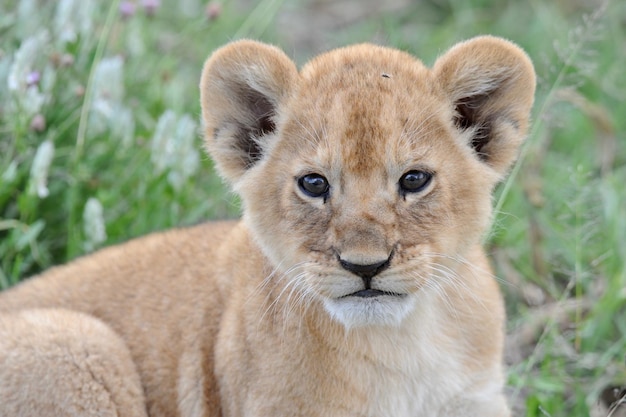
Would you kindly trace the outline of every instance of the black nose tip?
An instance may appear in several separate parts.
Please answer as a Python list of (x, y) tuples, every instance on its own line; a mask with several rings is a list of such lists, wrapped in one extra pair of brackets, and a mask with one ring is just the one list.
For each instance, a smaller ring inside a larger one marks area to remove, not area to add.
[(362, 278), (366, 285), (366, 289), (369, 288), (371, 279), (376, 275), (383, 271), (388, 267), (390, 262), (390, 258), (383, 261), (371, 264), (356, 264), (340, 259), (339, 260), (342, 267), (347, 270), (353, 273)]

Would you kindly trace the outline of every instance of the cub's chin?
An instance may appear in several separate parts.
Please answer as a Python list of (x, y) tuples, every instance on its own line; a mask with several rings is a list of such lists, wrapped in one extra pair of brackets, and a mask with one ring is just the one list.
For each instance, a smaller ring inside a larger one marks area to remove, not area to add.
[(373, 326), (400, 326), (403, 320), (413, 309), (415, 305), (415, 296), (407, 294), (394, 294), (379, 292), (372, 290), (363, 290), (363, 291), (338, 298), (328, 298), (324, 299), (324, 307), (333, 319), (340, 323), (347, 329), (358, 327)]

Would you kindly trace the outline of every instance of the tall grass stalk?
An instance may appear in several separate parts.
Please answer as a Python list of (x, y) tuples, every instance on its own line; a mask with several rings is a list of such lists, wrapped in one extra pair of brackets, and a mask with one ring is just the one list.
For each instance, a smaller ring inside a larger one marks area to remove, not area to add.
[[(113, 25), (115, 21), (119, 6), (120, 0), (113, 0), (110, 4), (104, 24), (99, 37), (85, 89), (85, 92), (79, 118), (75, 145), (71, 163), (70, 175), (77, 175), (80, 162), (83, 155), (89, 116), (93, 100), (94, 90), (94, 78), (98, 64), (102, 61)], [(80, 234), (79, 228), (77, 224), (80, 218), (79, 211), (79, 187), (75, 177), (71, 177), (70, 188), (68, 198), (68, 210), (67, 235), (70, 237), (66, 251), (68, 258), (80, 253), (80, 249), (77, 243), (80, 239), (72, 239)]]
[(521, 149), (520, 154), (509, 175), (502, 187), (494, 208), (494, 213), (498, 214), (501, 213), (503, 205), (512, 187), (518, 180), (519, 173), (525, 161), (531, 147), (537, 146), (542, 130), (545, 129), (545, 121), (544, 117), (548, 112), (547, 108), (555, 102), (555, 95), (564, 85), (566, 75), (570, 69), (572, 69), (583, 47), (587, 46), (592, 37), (593, 33), (597, 31), (597, 25), (604, 15), (608, 6), (609, 0), (605, 0), (600, 5), (593, 13), (583, 18), (585, 24), (583, 32), (578, 36), (574, 45), (570, 45), (570, 51), (565, 60), (561, 60), (559, 70), (555, 79), (551, 84), (546, 94), (542, 97), (539, 106), (535, 106), (535, 119), (530, 131), (528, 139), (523, 145)]
[(262, 0), (249, 15), (247, 19), (242, 23), (239, 29), (235, 32), (234, 39), (239, 39), (244, 37), (259, 38), (264, 34), (267, 29), (272, 23), (285, 0)]

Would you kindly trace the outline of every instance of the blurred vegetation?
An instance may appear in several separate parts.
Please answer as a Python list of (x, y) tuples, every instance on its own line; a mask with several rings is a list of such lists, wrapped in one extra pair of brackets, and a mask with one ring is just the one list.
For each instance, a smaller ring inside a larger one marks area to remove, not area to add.
[(610, 405), (626, 402), (622, 389), (626, 384), (626, 127), (626, 2), (453, 0), (399, 1), (396, 9), (366, 13), (346, 24), (319, 26), (339, 17), (324, 13), (324, 1), (205, 2), (198, 0), (129, 1), (65, 0), (4, 0), (0, 5), (0, 288), (5, 288), (51, 265), (62, 263), (91, 250), (155, 230), (238, 215), (238, 203), (223, 188), (201, 148), (197, 83), (204, 58), (215, 48), (237, 37), (253, 37), (280, 45), (300, 62), (324, 49), (353, 42), (374, 41), (407, 50), (429, 63), (455, 42), (479, 34), (488, 33), (509, 38), (524, 47), (535, 62), (539, 79), (533, 129), (509, 180), (499, 189), (496, 201), (497, 216), (488, 243), (507, 301), (510, 316), (508, 356), (510, 396), (519, 416), (607, 416), (621, 411)]

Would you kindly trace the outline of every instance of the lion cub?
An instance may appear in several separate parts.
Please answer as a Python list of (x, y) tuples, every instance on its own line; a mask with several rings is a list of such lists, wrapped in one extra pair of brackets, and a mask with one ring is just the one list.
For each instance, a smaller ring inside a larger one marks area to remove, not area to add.
[(200, 88), (207, 147), (221, 175), (242, 198), (244, 219), (158, 233), (104, 250), (42, 274), (0, 295), (0, 414), (4, 416), (407, 416), (508, 417), (509, 412), (502, 393), (503, 301), (480, 244), (491, 219), (491, 192), (513, 163), (527, 130), (535, 85), (533, 66), (524, 52), (508, 41), (487, 36), (460, 43), (439, 58), (431, 70), (405, 52), (366, 44), (337, 49), (315, 58), (300, 70), (278, 48), (252, 41), (236, 41), (213, 53), (204, 66)]

